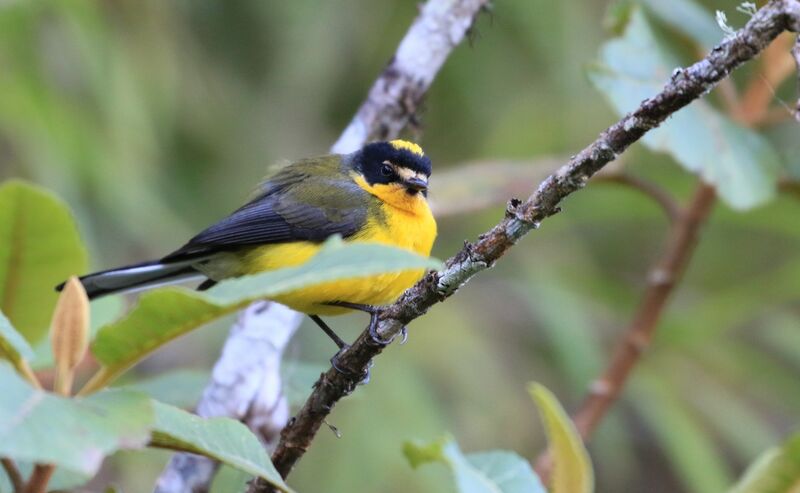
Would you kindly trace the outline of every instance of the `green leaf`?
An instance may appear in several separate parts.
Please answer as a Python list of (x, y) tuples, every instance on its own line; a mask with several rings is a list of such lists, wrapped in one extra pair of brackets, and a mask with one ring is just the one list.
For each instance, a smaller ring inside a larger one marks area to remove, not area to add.
[[(674, 114), (670, 119), (644, 136), (642, 142), (651, 149), (668, 153), (688, 171), (698, 174), (707, 182), (715, 186), (721, 198), (735, 209), (747, 209), (766, 202), (775, 195), (777, 172), (780, 166), (779, 157), (768, 142), (755, 132), (737, 125), (704, 101), (696, 101)], [(620, 115), (633, 110), (644, 100), (655, 95), (670, 77), (674, 68), (679, 67), (678, 60), (658, 41), (642, 11), (638, 9), (633, 12), (624, 36), (606, 43), (601, 50), (600, 61), (589, 69), (590, 80), (608, 99)]]
[(290, 488), (284, 483), (280, 475), (274, 467), (261, 444), (248, 428), (238, 421), (227, 418), (218, 418), (204, 419), (183, 410), (152, 400), (156, 421), (151, 441), (151, 446), (204, 455), (263, 479), (282, 491), (291, 492)]
[(795, 434), (782, 445), (766, 451), (753, 463), (749, 466), (743, 476), (728, 493), (789, 493), (797, 491), (800, 484), (800, 434)]
[(339, 240), (329, 240), (317, 255), (301, 266), (276, 270), (224, 281), (208, 291), (201, 293), (183, 288), (173, 287), (147, 292), (141, 296), (137, 305), (124, 319), (100, 328), (92, 346), (92, 354), (105, 366), (98, 381), (107, 382), (162, 345), (217, 318), (237, 310), (255, 300), (267, 298), (318, 283), (402, 270), (439, 267), (440, 262), (422, 257), (409, 251), (377, 244), (344, 244)]
[(0, 185), (0, 309), (30, 343), (35, 343), (46, 334), (57, 296), (53, 287), (71, 275), (85, 272), (87, 265), (87, 257), (72, 216), (65, 204), (47, 191), (33, 185), (17, 180), (12, 180)]
[(459, 493), (547, 493), (528, 462), (513, 452), (497, 451), (464, 455), (451, 437), (446, 436), (430, 443), (406, 442), (403, 447), (403, 452), (412, 467), (416, 468), (423, 464), (437, 462), (441, 462), (450, 468)]
[(119, 391), (106, 391), (84, 399), (69, 399), (32, 388), (6, 365), (0, 365), (0, 386), (3, 390), (3, 397), (0, 401), (0, 455), (28, 462), (51, 463), (79, 474), (94, 475), (105, 457), (121, 448), (137, 448), (147, 443), (153, 418), (151, 406), (148, 398), (141, 394)]
[(644, 5), (659, 19), (671, 27), (684, 34), (708, 51), (721, 41), (724, 34), (716, 22), (714, 15), (693, 0), (671, 0), (667, 2), (660, 0), (643, 0)]
[(31, 359), (34, 353), (32, 349), (27, 342), (14, 328), (4, 314), (0, 310), (0, 358), (7, 359), (20, 373), (24, 373), (21, 369), (25, 361)]
[(533, 382), (528, 389), (538, 407), (547, 434), (554, 465), (551, 482), (551, 493), (589, 493), (593, 491), (594, 485), (594, 478), (590, 458), (572, 421), (563, 409), (554, 395), (542, 385)]
[(160, 374), (156, 376), (118, 387), (125, 390), (144, 393), (158, 401), (178, 407), (185, 408), (193, 407), (200, 398), (211, 375), (208, 371), (183, 369)]

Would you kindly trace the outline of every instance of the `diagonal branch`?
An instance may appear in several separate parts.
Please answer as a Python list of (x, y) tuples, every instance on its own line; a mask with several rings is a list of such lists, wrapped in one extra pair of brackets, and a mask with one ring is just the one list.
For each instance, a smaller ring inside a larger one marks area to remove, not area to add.
[[(604, 131), (596, 140), (543, 182), (532, 196), (524, 202), (512, 200), (502, 221), (447, 261), (443, 271), (431, 273), (409, 290), (394, 304), (381, 311), (378, 333), (384, 340), (399, 335), (403, 326), (422, 315), (433, 305), (449, 297), (462, 285), (477, 273), (490, 267), (514, 244), (543, 220), (559, 211), (559, 204), (567, 196), (583, 187), (591, 176), (672, 114), (709, 91), (733, 70), (759, 53), (784, 30), (800, 31), (800, 2), (796, 0), (773, 0), (752, 17), (745, 27), (713, 49), (706, 58), (684, 69), (676, 70), (671, 79), (657, 95), (642, 102), (638, 108)], [(272, 458), (277, 469), (285, 478), (308, 448), (323, 421), (338, 401), (354, 390), (359, 377), (339, 372), (331, 368), (316, 382), (313, 392), (301, 409), (282, 432), (281, 440)], [(362, 374), (374, 357), (381, 353), (383, 346), (376, 346), (366, 330), (358, 338), (350, 348), (341, 354), (339, 364), (356, 375)], [(269, 485), (255, 481), (250, 491), (269, 491)]]

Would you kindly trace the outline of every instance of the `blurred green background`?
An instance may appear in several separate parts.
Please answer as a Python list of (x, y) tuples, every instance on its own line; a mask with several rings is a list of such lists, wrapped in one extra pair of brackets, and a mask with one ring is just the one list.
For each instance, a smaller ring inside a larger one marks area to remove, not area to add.
[[(418, 2), (402, 0), (291, 1), (5, 1), (0, 2), (0, 178), (21, 177), (51, 188), (71, 205), (90, 248), (94, 269), (159, 257), (239, 205), (273, 165), (295, 158), (325, 153), (353, 114), (416, 14)], [(566, 201), (563, 210), (455, 297), (412, 325), (408, 345), (390, 347), (374, 366), (372, 382), (341, 403), (330, 418), (343, 437), (323, 430), (289, 480), (300, 492), (451, 491), (445, 468), (410, 469), (400, 453), (403, 440), (430, 439), (451, 431), (465, 451), (510, 448), (533, 460), (545, 441), (525, 384), (534, 379), (553, 389), (567, 409), (575, 409), (637, 305), (650, 267), (662, 250), (668, 224), (660, 210), (640, 194), (608, 184), (594, 184)], [(800, 226), (800, 200), (785, 196), (746, 214), (717, 206), (686, 276), (664, 316), (656, 340), (590, 445), (600, 491), (722, 491), (758, 453), (792, 430), (800, 412)], [(481, 17), (469, 41), (457, 49), (433, 84), (422, 113), (422, 127), (406, 136), (419, 140), (434, 161), (433, 198), (437, 196), (436, 173), (455, 173), (448, 185), (480, 189), (486, 175), (454, 171), (465, 161), (496, 159), (530, 160), (533, 173), (547, 173), (553, 163), (537, 164), (540, 157), (575, 153), (617, 118), (583, 73), (609, 34), (602, 23), (608, 3), (583, 0), (502, 0)], [(218, 354), (230, 319), (171, 343), (135, 370), (130, 380), (188, 368), (207, 372)], [(114, 482), (125, 492), (149, 491), (169, 453), (123, 453), (108, 461), (92, 489)], [(446, 258), (501, 218), (504, 205), (443, 217), (434, 256)], [(631, 172), (662, 184), (684, 200), (696, 181), (668, 158), (635, 146), (624, 159)], [(289, 360), (323, 366), (335, 348), (310, 324), (305, 324), (289, 352)], [(796, 127), (786, 122), (764, 130), (780, 149), (797, 149)], [(694, 51), (684, 37), (657, 23), (660, 34), (690, 62)], [(351, 339), (364, 327), (364, 317), (344, 317), (331, 322)], [(218, 481), (218, 491), (228, 491), (240, 478), (226, 471)], [(733, 10), (734, 2), (706, 2), (710, 15), (716, 7)], [(794, 88), (787, 84), (775, 96), (791, 101)]]

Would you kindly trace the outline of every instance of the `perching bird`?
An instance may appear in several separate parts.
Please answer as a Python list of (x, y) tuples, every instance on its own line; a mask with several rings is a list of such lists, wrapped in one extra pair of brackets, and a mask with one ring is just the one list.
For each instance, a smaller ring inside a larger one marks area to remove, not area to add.
[[(428, 179), (431, 173), (431, 163), (418, 145), (400, 139), (389, 142), (374, 142), (348, 155), (330, 155), (297, 161), (282, 169), (262, 184), (255, 198), (229, 216), (193, 237), (182, 247), (159, 260), (90, 274), (80, 278), (90, 298), (179, 282), (194, 278), (207, 278), (198, 289), (207, 289), (222, 279), (297, 265), (306, 261), (316, 253), (325, 239), (338, 234), (347, 242), (375, 242), (407, 249), (424, 256), (429, 256), (438, 229), (427, 202)], [(394, 302), (401, 293), (422, 277), (424, 271), (419, 269), (323, 283), (276, 296), (274, 300), (309, 315), (341, 348), (345, 345), (318, 316), (344, 313), (354, 309), (372, 313), (370, 328), (374, 330), (374, 307)]]

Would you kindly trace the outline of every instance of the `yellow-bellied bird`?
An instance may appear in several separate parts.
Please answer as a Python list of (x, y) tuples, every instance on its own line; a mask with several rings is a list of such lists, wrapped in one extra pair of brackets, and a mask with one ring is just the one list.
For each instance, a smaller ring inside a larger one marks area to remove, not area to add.
[[(198, 289), (206, 289), (223, 279), (301, 264), (314, 255), (327, 237), (339, 234), (348, 242), (376, 242), (406, 249), (425, 256), (429, 256), (438, 229), (427, 202), (428, 181), (431, 173), (431, 163), (417, 144), (401, 140), (368, 144), (356, 152), (345, 155), (330, 155), (297, 161), (282, 169), (262, 184), (256, 197), (227, 217), (193, 237), (181, 248), (158, 260), (85, 275), (81, 280), (90, 298), (168, 284), (198, 277), (207, 278)], [(345, 345), (318, 316), (344, 313), (354, 309), (372, 313), (370, 328), (375, 329), (375, 307), (393, 302), (425, 273), (419, 269), (323, 283), (276, 296), (274, 300), (309, 315), (341, 348)]]

